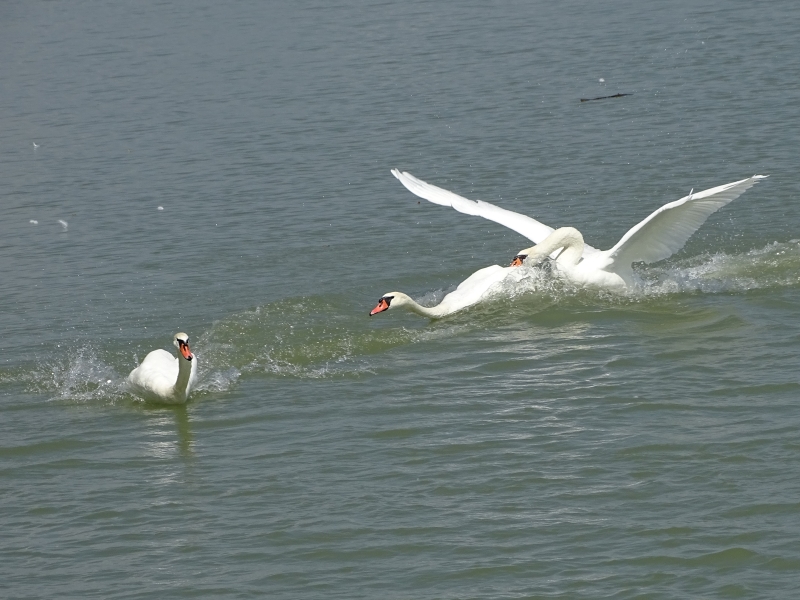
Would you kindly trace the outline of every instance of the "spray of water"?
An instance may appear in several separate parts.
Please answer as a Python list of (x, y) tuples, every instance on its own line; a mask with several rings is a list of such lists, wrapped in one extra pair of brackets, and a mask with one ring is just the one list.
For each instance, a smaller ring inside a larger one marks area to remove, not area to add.
[[(412, 316), (391, 315), (380, 321), (367, 319), (363, 306), (354, 307), (347, 298), (311, 297), (288, 299), (236, 313), (220, 320), (198, 336), (194, 349), (201, 367), (195, 394), (200, 397), (230, 390), (243, 375), (318, 379), (336, 377), (359, 377), (373, 372), (373, 357), (396, 347), (420, 342), (439, 336), (458, 336), (466, 330), (494, 326), (498, 319), (503, 323), (558, 306), (562, 309), (590, 306), (598, 310), (635, 306), (638, 311), (654, 300), (660, 302), (675, 295), (735, 293), (800, 285), (800, 239), (782, 243), (777, 242), (740, 254), (706, 254), (663, 264), (637, 267), (637, 284), (623, 294), (578, 289), (557, 279), (546, 265), (535, 268), (522, 267), (489, 292), (481, 303), (435, 323)], [(20, 384), (28, 391), (55, 400), (78, 402), (137, 402), (127, 391), (126, 374), (137, 364), (130, 352), (120, 356), (119, 351), (84, 345), (73, 348), (60, 348), (54, 356), (41, 358), (33, 369), (21, 367), (0, 372), (1, 381)], [(419, 298), (423, 305), (436, 305), (449, 290), (434, 290)]]

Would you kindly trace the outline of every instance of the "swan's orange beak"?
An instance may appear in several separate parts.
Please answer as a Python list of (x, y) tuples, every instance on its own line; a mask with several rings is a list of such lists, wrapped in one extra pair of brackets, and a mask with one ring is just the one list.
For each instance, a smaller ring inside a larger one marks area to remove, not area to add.
[(389, 309), (390, 306), (389, 301), (386, 297), (382, 297), (379, 301), (376, 307), (371, 310), (370, 315), (371, 316)]
[(179, 349), (182, 355), (186, 360), (191, 361), (194, 357), (190, 350), (188, 343), (182, 342), (184, 341), (179, 340)]
[(528, 257), (525, 255), (519, 254), (514, 257), (510, 265), (511, 267), (515, 267), (522, 266), (523, 264), (524, 259)]

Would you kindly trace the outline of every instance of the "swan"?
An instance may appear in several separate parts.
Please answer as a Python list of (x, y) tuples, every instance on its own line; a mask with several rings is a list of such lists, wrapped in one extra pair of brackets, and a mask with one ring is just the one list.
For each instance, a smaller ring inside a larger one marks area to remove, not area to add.
[(196, 380), (197, 361), (189, 346), (187, 333), (179, 332), (174, 335), (173, 343), (179, 351), (177, 358), (162, 348), (149, 353), (138, 367), (129, 374), (128, 381), (132, 390), (137, 394), (147, 399), (176, 404), (184, 404)]
[(452, 207), (459, 212), (482, 217), (506, 226), (533, 241), (536, 245), (519, 252), (511, 265), (535, 264), (549, 257), (554, 259), (555, 273), (564, 279), (581, 286), (615, 290), (621, 290), (633, 284), (632, 263), (637, 262), (650, 263), (665, 259), (682, 248), (691, 235), (705, 222), (710, 215), (735, 199), (766, 176), (760, 175), (694, 193), (673, 202), (665, 204), (629, 230), (612, 249), (602, 251), (592, 247), (584, 242), (582, 234), (576, 228), (566, 227), (556, 230), (530, 217), (510, 211), (486, 202), (470, 200), (421, 180), (408, 173), (393, 169), (392, 174), (412, 193), (433, 203)]
[(468, 307), (478, 302), (489, 294), (495, 286), (503, 281), (513, 272), (517, 271), (516, 267), (502, 267), (498, 265), (491, 265), (477, 271), (461, 283), (456, 289), (445, 296), (439, 304), (433, 307), (423, 307), (407, 295), (401, 292), (390, 292), (385, 294), (380, 298), (376, 307), (369, 312), (370, 316), (395, 308), (404, 307), (420, 315), (436, 319), (449, 315)]

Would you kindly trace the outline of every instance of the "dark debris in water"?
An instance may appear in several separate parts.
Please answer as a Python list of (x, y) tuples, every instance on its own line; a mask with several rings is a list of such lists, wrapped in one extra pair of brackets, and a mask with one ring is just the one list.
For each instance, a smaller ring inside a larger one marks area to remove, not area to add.
[(585, 99), (581, 97), (580, 102), (585, 102), (606, 99), (615, 98), (632, 95), (632, 93), (619, 93), (614, 95), (591, 98)]

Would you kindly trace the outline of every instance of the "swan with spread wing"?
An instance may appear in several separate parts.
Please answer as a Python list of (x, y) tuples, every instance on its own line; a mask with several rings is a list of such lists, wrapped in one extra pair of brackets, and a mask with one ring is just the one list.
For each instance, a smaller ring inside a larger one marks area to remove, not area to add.
[(511, 229), (533, 241), (535, 245), (519, 252), (511, 265), (536, 264), (550, 257), (554, 260), (554, 273), (575, 284), (588, 287), (617, 290), (623, 289), (633, 284), (632, 264), (636, 262), (652, 263), (667, 258), (682, 248), (690, 237), (707, 219), (710, 215), (735, 199), (766, 176), (759, 175), (695, 193), (662, 206), (629, 230), (611, 249), (601, 251), (586, 244), (581, 233), (573, 227), (554, 229), (528, 216), (513, 212), (480, 200), (473, 201), (423, 181), (406, 172), (393, 169), (392, 174), (412, 193), (433, 203), (451, 207), (460, 212), (494, 221)]

